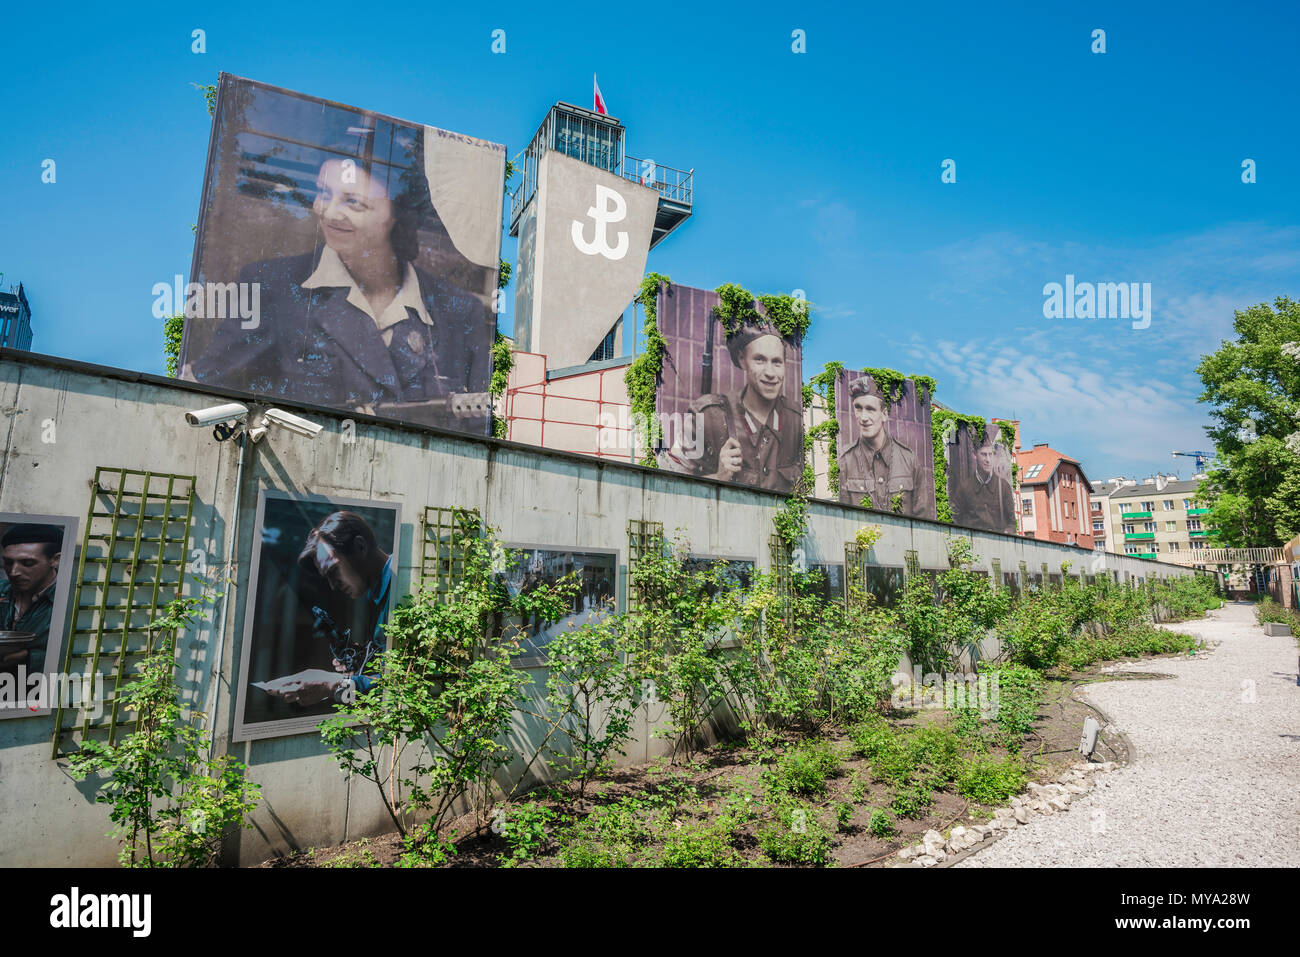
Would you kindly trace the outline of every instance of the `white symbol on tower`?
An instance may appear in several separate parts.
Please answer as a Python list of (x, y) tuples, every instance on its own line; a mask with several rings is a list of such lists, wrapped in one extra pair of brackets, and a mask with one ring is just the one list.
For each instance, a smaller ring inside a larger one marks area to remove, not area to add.
[(612, 260), (620, 260), (626, 255), (629, 245), (628, 233), (624, 231), (618, 231), (616, 244), (612, 247), (608, 244), (607, 231), (609, 224), (625, 220), (627, 213), (626, 201), (617, 191), (602, 185), (596, 185), (596, 203), (586, 212), (594, 224), (593, 239), (589, 244), (584, 237), (584, 224), (575, 218), (572, 222), (571, 232), (575, 246), (586, 255), (601, 255)]

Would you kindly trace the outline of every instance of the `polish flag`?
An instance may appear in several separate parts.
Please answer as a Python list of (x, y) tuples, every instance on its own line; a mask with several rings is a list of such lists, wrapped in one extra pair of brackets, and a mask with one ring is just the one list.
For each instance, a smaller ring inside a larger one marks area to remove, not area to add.
[(608, 113), (605, 101), (596, 80), (596, 75), (593, 73), (593, 87), (594, 109), (600, 114), (605, 115)]

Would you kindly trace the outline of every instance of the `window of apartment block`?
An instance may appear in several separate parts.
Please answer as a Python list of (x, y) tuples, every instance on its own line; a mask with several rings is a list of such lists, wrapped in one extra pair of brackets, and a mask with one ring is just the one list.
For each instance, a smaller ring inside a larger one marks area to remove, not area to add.
[(1157, 523), (1153, 521), (1145, 522), (1143, 526), (1144, 531), (1153, 532), (1157, 531)]
[(1122, 523), (1122, 531), (1126, 534), (1131, 534), (1135, 532), (1135, 524), (1131, 523)]
[(1192, 518), (1188, 520), (1188, 530), (1203, 530), (1203, 524), (1200, 519)]
[(1024, 498), (1022, 501), (1022, 512), (1024, 516), (1033, 517), (1033, 505), (1032, 498)]
[(1101, 502), (1094, 500), (1091, 503), (1091, 511), (1096, 512), (1101, 512)]
[(1198, 540), (1190, 542), (1190, 547), (1194, 550), (1202, 550), (1206, 548), (1206, 542), (1201, 540)]
[(1164, 510), (1174, 510), (1174, 504), (1173, 500), (1164, 500), (1163, 504)]
[(1169, 542), (1169, 551), (1178, 551), (1180, 546), (1178, 542)]
[(1093, 528), (1094, 532), (1104, 532), (1104, 523), (1101, 521), (1093, 521)]
[(1165, 530), (1171, 532), (1177, 530), (1177, 521), (1165, 521)]
[(1192, 506), (1191, 500), (1187, 498), (1183, 498), (1183, 505), (1184, 509), (1190, 509)]
[(1139, 548), (1137, 546), (1127, 545), (1125, 551), (1129, 554), (1136, 554), (1139, 552)]
[(1154, 510), (1154, 502), (1150, 501), (1144, 501), (1140, 503), (1142, 511), (1150, 511)]

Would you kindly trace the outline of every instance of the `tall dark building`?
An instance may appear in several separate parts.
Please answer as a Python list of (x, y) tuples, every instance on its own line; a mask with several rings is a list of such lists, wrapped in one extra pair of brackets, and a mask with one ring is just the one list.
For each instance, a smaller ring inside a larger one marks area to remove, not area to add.
[(20, 282), (16, 291), (6, 292), (0, 291), (0, 346), (26, 350), (30, 349), (33, 336), (30, 322), (31, 310)]

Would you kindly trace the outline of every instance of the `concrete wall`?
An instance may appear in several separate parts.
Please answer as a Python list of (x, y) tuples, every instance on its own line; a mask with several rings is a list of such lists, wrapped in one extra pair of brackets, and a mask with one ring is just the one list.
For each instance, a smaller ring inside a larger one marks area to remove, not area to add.
[[(781, 496), (618, 463), (424, 429), (399, 427), (356, 415), (355, 433), (338, 412), (286, 405), (326, 427), (310, 442), (275, 427), (257, 446), (215, 441), (209, 429), (186, 426), (183, 412), (250, 397), (166, 379), (0, 350), (0, 406), (3, 410), (0, 511), (85, 515), (95, 466), (127, 467), (198, 475), (191, 547), (205, 550), (208, 569), (234, 578), (209, 621), (187, 636), (180, 675), (188, 700), (206, 709), (216, 730), (215, 749), (234, 752), (264, 789), (253, 830), (242, 833), (230, 855), (250, 864), (293, 849), (386, 832), (389, 820), (368, 785), (349, 785), (313, 733), (249, 742), (230, 742), (258, 490), (401, 503), (398, 594), (408, 591), (419, 555), (420, 518), (425, 505), (475, 507), (507, 542), (619, 550), (620, 593), (625, 591), (628, 521), (660, 520), (669, 534), (681, 528), (695, 553), (753, 559), (761, 569), (769, 565), (768, 540)], [(75, 783), (50, 755), (52, 716), (0, 720), (0, 866), (113, 864), (116, 855), (105, 808), (93, 804), (91, 786)], [(885, 530), (871, 557), (880, 564), (903, 566), (905, 550), (916, 549), (922, 568), (946, 568), (948, 536), (972, 538), (981, 568), (998, 558), (1004, 571), (1048, 568), (1054, 573), (1068, 560), (1076, 573), (1118, 569), (1122, 578), (1188, 575), (1189, 569), (1007, 536), (976, 532), (819, 501), (809, 507), (808, 561), (843, 562), (844, 544), (866, 523)], [(667, 742), (649, 735), (663, 716), (647, 710), (626, 761), (641, 762), (667, 751)], [(246, 455), (241, 481), (235, 482), (241, 454)]]

